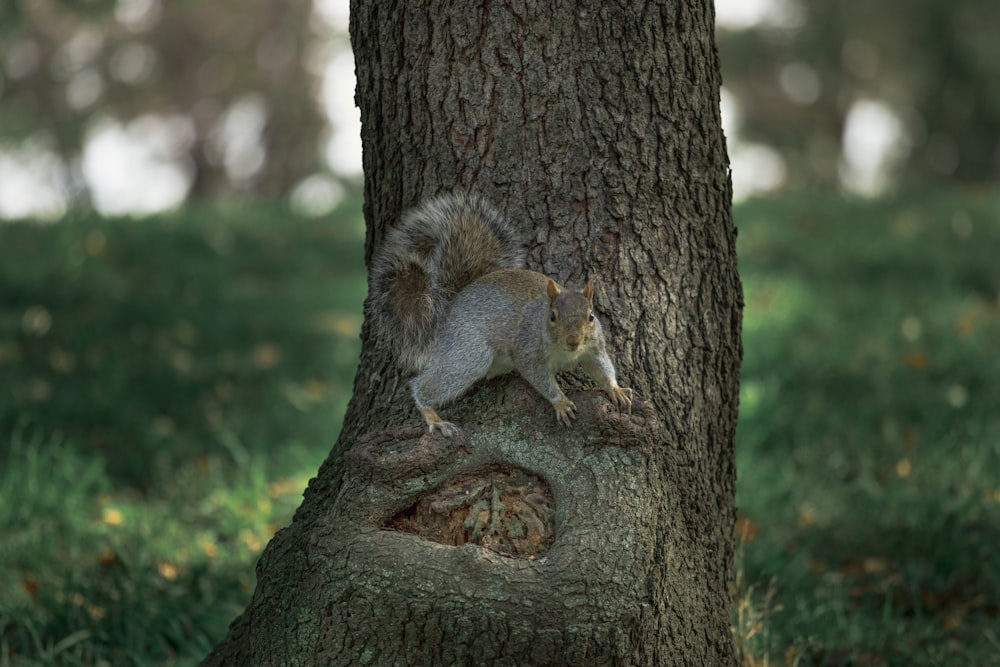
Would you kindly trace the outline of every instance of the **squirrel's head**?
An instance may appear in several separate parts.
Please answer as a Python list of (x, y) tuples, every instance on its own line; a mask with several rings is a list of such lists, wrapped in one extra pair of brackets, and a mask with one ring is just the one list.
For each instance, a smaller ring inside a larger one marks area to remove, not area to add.
[(554, 280), (549, 279), (547, 290), (549, 301), (548, 328), (552, 339), (568, 351), (574, 352), (582, 348), (591, 339), (596, 321), (593, 311), (593, 302), (594, 286), (592, 280), (588, 280), (582, 291), (563, 290)]

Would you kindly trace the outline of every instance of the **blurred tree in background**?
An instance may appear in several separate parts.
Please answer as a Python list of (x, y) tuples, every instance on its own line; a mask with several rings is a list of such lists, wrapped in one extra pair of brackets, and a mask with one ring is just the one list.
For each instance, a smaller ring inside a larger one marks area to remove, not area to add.
[[(742, 139), (774, 146), (784, 160), (786, 185), (830, 188), (845, 184), (860, 190), (873, 189), (874, 183), (851, 183), (850, 162), (871, 159), (884, 150), (884, 179), (905, 186), (952, 182), (968, 184), (996, 183), (1000, 165), (1000, 42), (996, 37), (1000, 19), (1000, 4), (994, 0), (890, 0), (874, 3), (857, 0), (773, 0), (771, 13), (755, 25), (719, 30), (718, 40), (723, 64), (724, 84), (738, 104)], [(880, 174), (862, 172), (861, 178), (878, 179)]]
[(0, 101), (0, 142), (9, 146), (25, 143), (58, 157), (62, 186), (70, 194), (70, 204), (90, 201), (85, 171), (103, 167), (88, 162), (85, 146), (98, 130), (112, 130), (152, 145), (158, 159), (179, 165), (189, 197), (204, 198), (239, 192), (268, 197), (283, 194), (320, 167), (321, 151), (317, 148), (325, 127), (316, 94), (323, 62), (317, 62), (310, 26), (312, 0), (173, 0), (16, 0), (5, 2), (0, 19)]
[[(335, 0), (8, 0), (0, 4), (0, 215), (13, 215), (1, 205), (15, 185), (10, 175), (27, 163), (45, 176), (28, 181), (35, 191), (33, 210), (58, 197), (70, 205), (94, 203), (103, 212), (129, 211), (129, 204), (115, 206), (110, 200), (154, 183), (167, 197), (145, 209), (155, 211), (168, 203), (242, 193), (261, 197), (286, 196), (315, 175), (327, 173), (332, 154), (360, 153), (359, 140), (343, 149), (327, 137), (359, 134), (355, 127), (331, 127), (323, 113), (352, 111), (351, 63), (343, 62), (333, 78), (328, 67), (336, 53), (346, 53), (346, 39), (316, 19), (316, 7), (337, 5)], [(752, 189), (814, 188), (876, 194), (892, 187), (997, 183), (1000, 167), (1000, 43), (993, 35), (1000, 22), (1000, 4), (994, 0), (889, 0), (877, 3), (841, 0), (716, 0), (726, 101), (736, 110), (728, 129), (737, 195), (747, 194), (738, 181), (745, 176), (756, 182)], [(127, 149), (141, 143), (153, 171), (139, 171), (107, 159), (107, 148)], [(726, 22), (725, 15), (758, 11), (753, 21)], [(754, 160), (741, 160), (739, 146), (755, 146)], [(49, 217), (59, 216), (64, 205), (50, 206)], [(105, 195), (107, 182), (119, 184)]]

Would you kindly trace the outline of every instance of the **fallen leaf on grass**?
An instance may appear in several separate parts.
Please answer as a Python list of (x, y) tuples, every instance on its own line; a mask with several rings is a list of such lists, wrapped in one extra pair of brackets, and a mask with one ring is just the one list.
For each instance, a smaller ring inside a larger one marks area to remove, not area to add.
[(918, 318), (912, 315), (905, 318), (904, 319), (901, 324), (901, 330), (902, 334), (907, 341), (914, 342), (919, 339), (922, 333), (922, 324)]
[(816, 523), (817, 519), (817, 513), (815, 507), (807, 503), (800, 507), (798, 515), (798, 525), (801, 527), (807, 527)]
[(281, 386), (281, 390), (283, 395), (293, 407), (301, 411), (306, 411), (323, 401), (325, 399), (327, 391), (327, 385), (321, 381), (313, 379), (309, 379), (304, 384), (300, 384), (293, 382), (284, 382)]
[(198, 329), (189, 321), (181, 319), (176, 322), (173, 327), (172, 332), (174, 338), (183, 345), (190, 346), (194, 344), (197, 340), (199, 335)]
[(892, 565), (889, 561), (883, 558), (870, 556), (859, 558), (851, 558), (844, 562), (840, 569), (841, 573), (851, 576), (855, 576), (863, 574), (879, 574), (888, 571)]
[(272, 498), (292, 493), (297, 493), (302, 491), (308, 482), (299, 478), (289, 477), (281, 478), (270, 483), (267, 488), (267, 494)]
[(183, 377), (187, 377), (192, 375), (196, 364), (194, 356), (188, 351), (184, 349), (172, 349), (169, 354), (169, 363), (176, 374)]
[(239, 534), (241, 540), (248, 549), (253, 552), (258, 552), (263, 545), (261, 540), (249, 529), (242, 529)]
[(305, 388), (308, 394), (315, 398), (319, 399), (325, 396), (328, 390), (328, 385), (321, 380), (313, 378), (306, 381)]
[(179, 570), (177, 566), (171, 563), (165, 561), (157, 560), (156, 563), (157, 571), (162, 578), (168, 581), (175, 581), (179, 573)]
[(946, 392), (946, 400), (953, 408), (961, 408), (965, 406), (968, 401), (969, 393), (965, 387), (959, 384), (952, 384)]
[(52, 328), (53, 318), (47, 309), (42, 306), (32, 306), (25, 310), (22, 316), (21, 324), (23, 332), (31, 336), (42, 337)]
[(84, 240), (84, 248), (88, 255), (93, 257), (101, 254), (106, 249), (106, 237), (101, 231), (95, 230), (91, 230), (86, 236)]
[(152, 435), (161, 438), (167, 437), (173, 435), (176, 431), (176, 423), (170, 416), (164, 415), (159, 415), (153, 419), (150, 425), (150, 431)]
[(734, 531), (741, 544), (746, 544), (755, 538), (758, 532), (758, 526), (748, 518), (742, 515), (737, 517)]
[(866, 582), (862, 582), (854, 584), (850, 587), (849, 592), (849, 596), (855, 598), (860, 597), (868, 593), (871, 589), (870, 584)]
[(35, 402), (42, 403), (49, 401), (53, 394), (53, 386), (51, 382), (43, 378), (37, 378), (30, 381), (27, 387), (30, 398)]
[(63, 374), (70, 374), (76, 369), (76, 359), (73, 354), (65, 350), (58, 348), (54, 348), (49, 354), (49, 364), (52, 369)]
[(123, 524), (123, 516), (120, 510), (109, 507), (105, 507), (102, 513), (101, 520), (104, 524), (118, 526)]
[(963, 621), (962, 615), (958, 614), (948, 614), (942, 619), (941, 624), (942, 629), (947, 630), (952, 630), (961, 626)]
[(254, 367), (264, 370), (270, 369), (276, 366), (280, 363), (282, 352), (281, 348), (277, 345), (273, 343), (261, 343), (255, 346), (251, 354), (251, 362)]
[(817, 663), (831, 667), (879, 667), (889, 664), (884, 657), (877, 653), (872, 651), (857, 651), (850, 649), (841, 649), (832, 651), (823, 656)]
[(218, 553), (218, 548), (214, 541), (208, 537), (203, 535), (198, 537), (197, 542), (204, 552), (209, 558), (215, 558)]
[(956, 329), (960, 338), (967, 338), (974, 330), (976, 326), (976, 319), (974, 315), (970, 314), (966, 314), (959, 318), (956, 324)]
[(361, 318), (355, 315), (334, 311), (328, 311), (318, 316), (315, 320), (315, 325), (317, 329), (324, 332), (333, 333), (345, 337), (354, 337), (359, 336), (362, 322)]
[(100, 553), (98, 562), (100, 566), (104, 568), (110, 568), (121, 564), (121, 561), (117, 553), (112, 548), (106, 548)]
[(917, 351), (909, 351), (904, 357), (904, 361), (907, 366), (919, 370), (927, 369), (928, 361), (927, 357), (923, 352)]

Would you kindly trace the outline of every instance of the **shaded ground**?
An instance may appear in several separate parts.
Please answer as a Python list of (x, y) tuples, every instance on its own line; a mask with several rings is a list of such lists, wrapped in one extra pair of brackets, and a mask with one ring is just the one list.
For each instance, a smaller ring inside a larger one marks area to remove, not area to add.
[[(253, 589), (253, 566), (269, 536), (290, 518), (302, 490), (330, 447), (351, 388), (364, 290), (360, 212), (357, 202), (325, 220), (301, 220), (277, 206), (190, 210), (159, 219), (107, 221), (80, 215), (51, 226), (0, 224), (0, 535), (0, 665), (195, 664), (222, 635)], [(994, 665), (1000, 655), (1000, 527), (1000, 200), (981, 192), (862, 204), (801, 196), (749, 203), (735, 209), (746, 293), (745, 360), (737, 450), (740, 553), (734, 628), (748, 665)], [(441, 529), (489, 533), (489, 489), (483, 486), (475, 504), (460, 507)]]
[(960, 197), (933, 197), (869, 204), (803, 198), (747, 204), (737, 210), (746, 294), (745, 355), (738, 441), (738, 502), (742, 516), (744, 596), (749, 588), (759, 631), (741, 633), (755, 664), (878, 665), (1000, 665), (1000, 560), (995, 556), (1000, 540), (1000, 200), (975, 193)]
[(79, 215), (50, 227), (0, 223), (0, 535), (0, 664), (120, 665), (141, 664), (194, 664), (208, 652), (250, 597), (255, 560), (275, 529), (289, 520), (307, 483), (335, 439), (350, 390), (359, 348), (360, 312), (365, 289), (359, 204), (355, 203), (325, 220), (300, 220), (281, 207), (264, 205), (235, 209), (195, 209), (153, 220), (103, 220)]

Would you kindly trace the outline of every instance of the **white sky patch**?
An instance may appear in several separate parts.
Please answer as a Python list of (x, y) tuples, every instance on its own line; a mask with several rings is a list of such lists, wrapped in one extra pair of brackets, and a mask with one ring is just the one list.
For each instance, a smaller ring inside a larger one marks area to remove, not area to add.
[(44, 219), (55, 219), (66, 211), (66, 199), (59, 185), (63, 177), (63, 165), (58, 156), (41, 142), (36, 139), (30, 139), (21, 145), (8, 150), (0, 151), (0, 217), (11, 218), (37, 217)]
[(730, 29), (744, 29), (760, 24), (764, 20), (774, 4), (773, 0), (716, 0), (716, 22), (718, 26)]
[(805, 8), (796, 0), (716, 0), (715, 5), (717, 26), (724, 29), (737, 30), (752, 28), (762, 25), (780, 28), (793, 28), (803, 25)]
[(786, 165), (779, 152), (767, 145), (736, 142), (729, 145), (729, 154), (731, 163), (734, 201), (740, 201), (752, 195), (777, 189), (783, 185), (786, 174)]
[(332, 29), (346, 33), (348, 29), (349, 17), (349, 0), (313, 0), (314, 9), (315, 13), (327, 23)]
[(722, 126), (727, 138), (731, 139), (737, 135), (739, 127), (742, 121), (739, 105), (735, 97), (725, 86), (720, 88), (720, 100), (721, 120)]
[[(191, 144), (185, 117), (148, 115), (126, 124), (107, 118), (95, 120), (85, 141), (80, 164), (95, 207), (104, 214), (149, 213), (182, 205), (191, 186), (192, 176), (188, 158), (184, 155)], [(67, 209), (64, 173), (66, 166), (55, 153), (30, 140), (8, 150), (0, 149), (0, 217), (57, 217)], [(359, 110), (354, 105), (355, 80), (353, 54), (346, 48), (335, 52), (323, 72), (321, 104), (330, 126), (323, 149), (324, 160), (335, 174), (355, 178), (362, 170)], [(263, 138), (268, 112), (264, 98), (252, 95), (239, 99), (229, 108), (207, 143), (236, 186), (253, 178), (264, 165), (266, 154)], [(59, 51), (52, 69), (57, 78), (71, 81), (66, 93), (74, 108), (85, 108), (99, 102), (104, 83), (88, 66), (102, 41), (98, 33), (81, 28)], [(316, 175), (304, 180), (292, 195), (301, 209), (316, 211), (334, 205), (343, 193), (328, 176)], [(119, 0), (114, 13), (118, 21), (136, 34), (152, 29), (160, 18), (162, 0)], [(127, 82), (142, 82), (156, 63), (145, 45), (134, 41), (124, 46), (120, 58), (112, 64), (115, 77)], [(0, 57), (0, 65), (11, 78), (28, 74), (39, 66), (38, 46), (30, 41), (17, 44)], [(348, 31), (349, 0), (314, 0), (315, 13), (336, 33), (344, 34)]]
[(906, 136), (902, 122), (886, 105), (875, 100), (862, 99), (853, 104), (846, 118), (843, 140), (843, 150), (840, 174), (842, 183), (848, 190), (861, 195), (874, 196), (884, 192), (888, 188), (891, 164), (906, 150)]
[(294, 189), (291, 196), (292, 207), (298, 212), (305, 215), (317, 216), (324, 215), (334, 209), (344, 196), (344, 187), (337, 181), (325, 174), (314, 174), (301, 181)]
[[(146, 116), (125, 125), (110, 119), (95, 121), (82, 153), (82, 169), (96, 207), (103, 213), (142, 213), (171, 208), (183, 203), (191, 184), (191, 169), (184, 151), (190, 146), (182, 117)], [(29, 141), (18, 148), (0, 153), (0, 217), (33, 215), (58, 216), (66, 207), (65, 166), (54, 152)], [(362, 172), (360, 112), (354, 105), (355, 80), (353, 54), (346, 48), (334, 51), (323, 69), (320, 104), (330, 125), (323, 147), (324, 160), (336, 176), (355, 177)], [(268, 112), (266, 102), (253, 96), (242, 98), (231, 107), (209, 141), (217, 158), (237, 185), (257, 175), (266, 158), (263, 137)], [(734, 198), (780, 187), (785, 177), (785, 165), (778, 153), (764, 144), (745, 145), (739, 141), (740, 112), (734, 96), (722, 90), (722, 113), (733, 170)], [(73, 80), (68, 93), (74, 106), (84, 108), (98, 102), (104, 82), (95, 78), (87, 69), (101, 40), (93, 31), (81, 30), (63, 46), (52, 68), (58, 79)], [(717, 23), (721, 28), (792, 27), (801, 24), (805, 10), (800, 0), (716, 0)], [(159, 20), (162, 0), (118, 0), (115, 12), (118, 21), (136, 34), (152, 29)], [(330, 205), (340, 194), (329, 176), (316, 175), (303, 180), (293, 194), (299, 207), (316, 211)], [(869, 130), (848, 129), (844, 139), (869, 148), (864, 132), (874, 133), (889, 145), (898, 145), (899, 123), (884, 123), (862, 107), (858, 122)], [(348, 32), (349, 0), (313, 0), (315, 15), (339, 36)], [(156, 62), (133, 43), (126, 63), (124, 50), (113, 76), (127, 82), (143, 80)], [(38, 68), (37, 45), (26, 43), (6, 53), (1, 61), (9, 77)], [(844, 184), (872, 183), (871, 168), (857, 149), (844, 145)], [(800, 103), (809, 103), (818, 93), (818, 83), (803, 70), (785, 71), (785, 86)]]
[(262, 94), (250, 94), (242, 97), (231, 105), (212, 132), (209, 144), (225, 168), (229, 179), (236, 185), (250, 181), (263, 167), (266, 160), (266, 150), (263, 136), (268, 116), (267, 102)]
[(71, 79), (73, 75), (87, 67), (93, 65), (94, 61), (98, 56), (105, 40), (98, 29), (85, 25), (76, 30), (73, 35), (60, 46), (51, 59), (50, 70), (56, 80), (63, 81)]
[(82, 172), (90, 189), (94, 206), (102, 214), (152, 213), (176, 207), (183, 203), (191, 184), (190, 168), (183, 157), (185, 137), (190, 131), (182, 117), (150, 116), (142, 116), (124, 126), (115, 120), (106, 118), (95, 123), (88, 134), (82, 158)]
[(331, 133), (326, 145), (324, 154), (327, 163), (334, 172), (343, 176), (355, 176), (362, 173), (362, 154), (360, 110), (354, 104), (354, 93), (356, 85), (355, 68), (353, 53), (349, 50), (344, 50), (333, 57), (324, 71), (322, 89), (322, 105), (331, 125)]
[(102, 95), (105, 87), (103, 78), (96, 68), (88, 67), (74, 74), (66, 86), (65, 93), (67, 102), (72, 109), (79, 111), (91, 106), (98, 102)]
[(137, 41), (129, 41), (118, 47), (112, 57), (109, 65), (112, 76), (126, 84), (135, 85), (142, 83), (151, 75), (157, 62), (158, 57), (154, 49), (147, 44)]
[(770, 191), (779, 188), (784, 182), (786, 174), (786, 167), (783, 159), (778, 151), (764, 144), (753, 144), (742, 142), (739, 138), (739, 130), (742, 123), (742, 115), (738, 101), (724, 86), (720, 91), (720, 104), (723, 129), (726, 137), (732, 172), (733, 200), (738, 202), (754, 194)]
[(813, 104), (819, 99), (821, 91), (821, 81), (817, 72), (808, 64), (794, 61), (783, 66), (778, 74), (779, 84), (786, 97), (794, 103), (805, 106)]
[(117, 20), (134, 33), (146, 32), (154, 27), (158, 23), (162, 10), (160, 6), (160, 0), (118, 0), (114, 13)]

